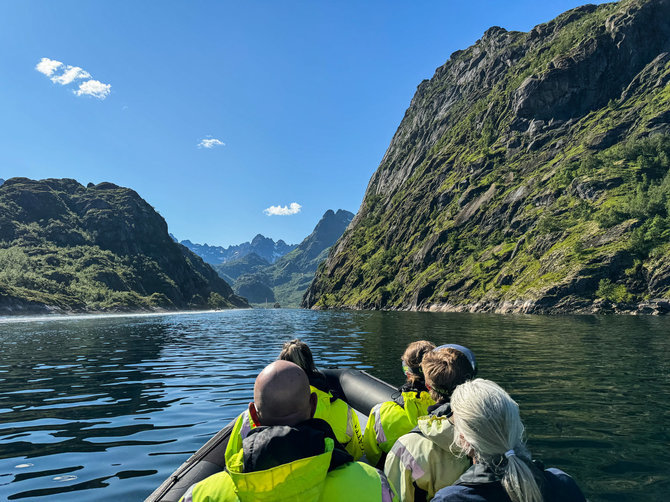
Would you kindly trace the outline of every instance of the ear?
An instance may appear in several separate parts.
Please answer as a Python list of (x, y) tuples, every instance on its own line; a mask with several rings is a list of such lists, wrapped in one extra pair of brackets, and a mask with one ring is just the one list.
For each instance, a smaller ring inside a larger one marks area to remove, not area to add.
[(257, 410), (254, 403), (252, 401), (250, 404), (249, 402), (249, 406), (248, 410), (252, 420), (256, 425), (261, 425)]
[(318, 399), (316, 393), (311, 393), (310, 396), (310, 418), (313, 418), (317, 407)]

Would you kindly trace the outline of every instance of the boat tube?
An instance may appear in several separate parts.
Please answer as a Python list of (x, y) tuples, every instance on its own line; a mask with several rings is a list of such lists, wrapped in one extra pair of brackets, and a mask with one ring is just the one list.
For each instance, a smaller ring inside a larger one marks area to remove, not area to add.
[[(232, 421), (216, 434), (185, 462), (148, 497), (144, 502), (178, 502), (181, 497), (191, 485), (225, 469), (225, 450), (236, 419)], [(326, 376), (330, 387), (365, 419), (371, 408), (379, 403), (392, 400), (399, 395), (396, 388), (364, 371), (351, 369), (324, 369), (320, 371)], [(361, 422), (361, 427), (365, 427), (365, 422)]]

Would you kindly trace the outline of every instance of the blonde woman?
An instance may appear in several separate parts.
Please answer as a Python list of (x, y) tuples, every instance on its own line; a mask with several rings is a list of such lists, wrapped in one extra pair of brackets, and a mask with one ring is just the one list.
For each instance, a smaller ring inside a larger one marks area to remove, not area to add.
[(561, 470), (553, 468), (545, 470), (541, 464), (532, 461), (523, 439), (524, 427), (520, 418), (518, 405), (501, 387), (489, 380), (476, 379), (459, 385), (452, 394), (451, 401), (454, 446), (462, 450), (471, 460), (473, 464), (454, 484), (438, 491), (433, 501), (446, 502), (585, 502), (584, 496), (573, 479)]

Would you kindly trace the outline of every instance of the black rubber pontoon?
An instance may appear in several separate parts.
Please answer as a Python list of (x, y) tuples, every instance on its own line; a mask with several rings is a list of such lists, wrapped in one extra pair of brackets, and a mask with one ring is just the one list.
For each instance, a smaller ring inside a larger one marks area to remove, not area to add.
[[(225, 469), (225, 451), (235, 419), (213, 437), (185, 462), (148, 497), (144, 502), (177, 502), (191, 485)], [(360, 414), (366, 416), (376, 404), (394, 399), (398, 393), (396, 388), (364, 371), (351, 369), (323, 369), (322, 371), (328, 380), (329, 386), (333, 389)], [(362, 422), (361, 427), (366, 426)]]

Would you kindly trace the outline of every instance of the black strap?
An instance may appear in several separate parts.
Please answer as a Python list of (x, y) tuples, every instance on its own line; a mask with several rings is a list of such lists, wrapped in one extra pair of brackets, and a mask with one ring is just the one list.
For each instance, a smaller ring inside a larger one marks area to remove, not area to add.
[(414, 488), (415, 488), (414, 499), (415, 502), (427, 502), (427, 491), (426, 491), (422, 489), (417, 486), (416, 482), (413, 482)]

